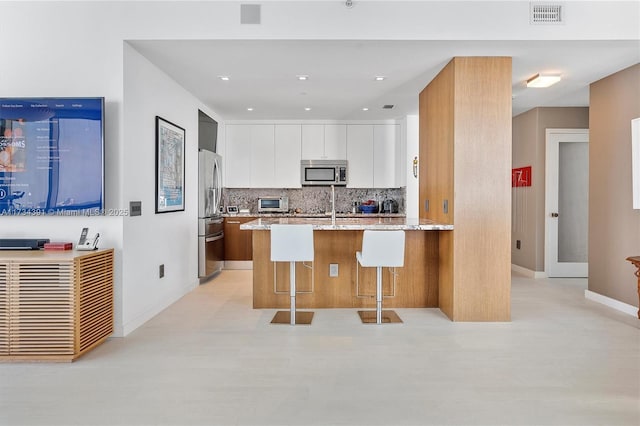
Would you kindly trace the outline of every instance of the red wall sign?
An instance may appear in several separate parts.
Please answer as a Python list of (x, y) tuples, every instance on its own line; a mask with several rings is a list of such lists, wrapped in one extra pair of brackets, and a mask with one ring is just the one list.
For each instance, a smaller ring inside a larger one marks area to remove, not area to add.
[(531, 165), (526, 167), (512, 169), (512, 187), (526, 187), (531, 186), (532, 182), (532, 169)]

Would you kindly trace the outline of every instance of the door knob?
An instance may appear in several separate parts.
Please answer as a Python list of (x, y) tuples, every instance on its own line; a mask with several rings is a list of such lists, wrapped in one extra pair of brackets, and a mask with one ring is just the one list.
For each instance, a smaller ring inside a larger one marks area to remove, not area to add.
[(557, 212), (553, 212), (552, 214), (551, 212), (551, 217), (555, 218), (559, 217), (559, 214)]

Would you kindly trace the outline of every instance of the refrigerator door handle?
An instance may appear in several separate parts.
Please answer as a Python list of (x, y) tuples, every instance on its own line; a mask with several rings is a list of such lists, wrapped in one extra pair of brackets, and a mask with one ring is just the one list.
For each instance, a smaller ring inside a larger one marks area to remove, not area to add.
[(219, 163), (219, 158), (216, 158), (214, 166), (215, 167), (216, 179), (215, 185), (216, 191), (215, 210), (214, 214), (216, 214), (220, 211), (222, 196), (222, 183), (221, 166)]

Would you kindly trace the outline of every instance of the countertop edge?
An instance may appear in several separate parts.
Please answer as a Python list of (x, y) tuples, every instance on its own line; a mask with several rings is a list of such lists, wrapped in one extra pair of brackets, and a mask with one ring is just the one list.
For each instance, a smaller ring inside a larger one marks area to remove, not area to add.
[(346, 218), (348, 222), (337, 219), (335, 224), (330, 223), (319, 223), (320, 218), (296, 218), (292, 223), (288, 220), (292, 218), (267, 218), (263, 219), (257, 219), (240, 225), (240, 230), (270, 230), (272, 224), (311, 224), (314, 230), (365, 230), (369, 229), (382, 230), (405, 230), (428, 231), (447, 231), (455, 229), (453, 225), (437, 223), (425, 219), (399, 218), (379, 218), (380, 221), (375, 221), (374, 218)]

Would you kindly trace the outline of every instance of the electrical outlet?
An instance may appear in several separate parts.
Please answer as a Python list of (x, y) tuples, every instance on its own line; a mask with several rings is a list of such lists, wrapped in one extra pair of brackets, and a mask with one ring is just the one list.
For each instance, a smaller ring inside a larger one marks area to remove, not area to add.
[(516, 240), (516, 249), (521, 249), (521, 240)]
[(329, 272), (329, 276), (332, 277), (338, 277), (338, 273), (339, 269), (338, 264), (330, 264)]
[(166, 265), (162, 264), (160, 265), (159, 266), (159, 278), (163, 278), (165, 274), (165, 266)]

